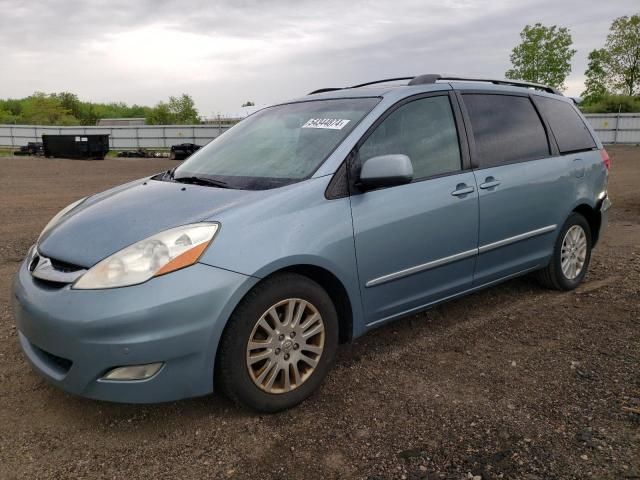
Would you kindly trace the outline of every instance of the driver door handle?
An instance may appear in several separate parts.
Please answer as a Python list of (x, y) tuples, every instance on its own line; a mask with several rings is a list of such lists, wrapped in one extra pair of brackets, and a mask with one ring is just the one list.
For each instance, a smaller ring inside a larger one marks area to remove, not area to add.
[(473, 192), (476, 189), (472, 186), (468, 186), (465, 184), (458, 184), (453, 192), (451, 192), (451, 195), (456, 196), (463, 196)]

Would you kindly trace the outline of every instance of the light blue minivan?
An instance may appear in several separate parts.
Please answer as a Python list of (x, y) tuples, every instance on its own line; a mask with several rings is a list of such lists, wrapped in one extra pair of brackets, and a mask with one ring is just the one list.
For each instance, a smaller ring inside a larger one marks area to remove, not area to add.
[(536, 272), (544, 285), (563, 290), (573, 289), (585, 278), (592, 250), (607, 221), (609, 157), (590, 127), (571, 101), (547, 86), (507, 81), (427, 75), (391, 79), (345, 88), (321, 89), (303, 98), (263, 109), (251, 116), (171, 170), (81, 199), (56, 214), (31, 248), (13, 283), (13, 305), (21, 346), (35, 370), (63, 390), (87, 397), (120, 402), (162, 402), (209, 394), (216, 388), (237, 402), (270, 413), (297, 405), (317, 389), (330, 369), (338, 345), (393, 320), (529, 272)]

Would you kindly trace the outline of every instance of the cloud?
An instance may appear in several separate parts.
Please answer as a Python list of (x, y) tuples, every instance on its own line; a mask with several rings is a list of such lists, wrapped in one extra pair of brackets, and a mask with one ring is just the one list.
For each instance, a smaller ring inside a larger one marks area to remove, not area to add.
[(578, 0), (445, 0), (354, 0), (348, 3), (341, 0), (287, 0), (218, 2), (201, 0), (0, 0), (0, 56), (5, 67), (0, 80), (0, 96), (24, 96), (36, 91), (73, 91), (83, 99), (151, 104), (183, 92), (192, 94), (202, 114), (209, 115), (236, 110), (246, 99), (265, 104), (291, 98), (324, 86), (339, 86), (390, 76), (436, 72), (502, 77), (509, 64), (509, 54), (524, 24), (539, 22), (570, 27), (578, 53), (574, 59), (572, 76), (568, 80), (569, 94), (580, 94), (588, 51), (601, 46), (613, 17), (636, 13), (637, 0), (613, 0), (605, 2)]

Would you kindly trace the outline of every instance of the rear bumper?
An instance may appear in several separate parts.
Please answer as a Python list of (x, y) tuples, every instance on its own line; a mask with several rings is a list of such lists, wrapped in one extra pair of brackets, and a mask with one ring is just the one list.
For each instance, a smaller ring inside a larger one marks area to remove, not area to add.
[(599, 205), (600, 221), (600, 228), (596, 238), (596, 242), (594, 242), (594, 246), (601, 237), (608, 225), (609, 215), (609, 211), (612, 205), (612, 204), (607, 194), (601, 201)]
[[(213, 391), (213, 370), (217, 345), (226, 321), (237, 303), (258, 279), (201, 264), (159, 277), (137, 286), (103, 290), (72, 290), (69, 286), (53, 288), (33, 279), (24, 262), (13, 283), (12, 307), (22, 349), (35, 370), (53, 384), (70, 393), (102, 400), (131, 403), (155, 403), (208, 394)], [(109, 381), (101, 379), (108, 370), (120, 366), (144, 364), (163, 361), (163, 367), (150, 379), (129, 381)]]

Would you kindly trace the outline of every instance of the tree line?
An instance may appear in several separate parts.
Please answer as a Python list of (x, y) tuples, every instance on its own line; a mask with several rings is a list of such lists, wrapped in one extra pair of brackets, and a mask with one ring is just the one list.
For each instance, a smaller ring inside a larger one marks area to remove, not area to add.
[[(590, 52), (588, 56), (588, 65), (585, 75), (585, 89), (581, 94), (582, 99), (581, 108), (587, 112), (611, 113), (620, 112), (640, 112), (640, 14), (624, 16), (615, 19), (611, 24), (603, 46)], [(565, 27), (548, 26), (538, 23), (525, 26), (520, 35), (522, 41), (512, 50), (510, 58), (513, 67), (505, 73), (506, 78), (544, 84), (561, 90), (565, 89), (565, 81), (571, 70), (571, 61), (576, 52), (569, 29)]]
[(185, 124), (200, 124), (200, 118), (192, 97), (184, 93), (178, 97), (171, 96), (167, 102), (160, 102), (153, 107), (136, 105), (128, 105), (122, 102), (100, 103), (81, 101), (75, 94), (68, 92), (47, 94), (42, 92), (37, 92), (25, 98), (0, 100), (0, 124), (55, 125), (63, 126), (68, 125), (95, 125), (99, 118), (145, 118), (147, 124), (154, 125)]

